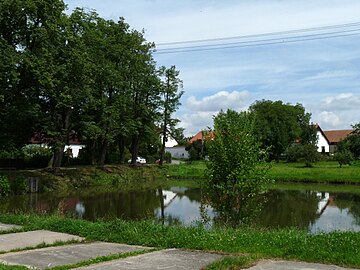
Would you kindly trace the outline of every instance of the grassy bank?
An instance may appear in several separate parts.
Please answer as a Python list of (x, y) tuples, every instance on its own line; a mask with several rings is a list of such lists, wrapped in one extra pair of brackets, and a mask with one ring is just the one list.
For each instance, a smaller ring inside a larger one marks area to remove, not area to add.
[[(125, 221), (121, 220), (92, 222), (62, 218), (57, 216), (44, 217), (31, 215), (20, 215), (0, 214), (0, 222), (23, 225), (25, 230), (44, 229), (74, 234), (84, 237), (88, 240), (113, 242), (149, 246), (161, 248), (179, 248), (203, 250), (228, 253), (237, 256), (222, 264), (240, 264), (249, 263), (249, 258), (255, 259), (262, 258), (276, 258), (335, 264), (350, 267), (360, 267), (360, 234), (352, 232), (339, 232), (311, 235), (303, 231), (294, 229), (262, 230), (250, 228), (236, 229), (206, 229), (200, 226), (196, 227), (164, 226), (148, 221)], [(247, 254), (248, 257), (239, 259), (238, 254)]]
[(92, 166), (82, 166), (70, 168), (63, 168), (56, 174), (55, 174), (47, 169), (31, 170), (20, 170), (0, 171), (0, 175), (5, 175), (10, 181), (14, 181), (19, 176), (24, 178), (33, 177), (39, 179), (39, 191), (42, 192), (51, 191), (55, 190), (60, 193), (64, 192), (65, 193), (79, 188), (92, 187), (120, 188), (123, 190), (140, 189), (144, 189), (163, 185), (165, 181), (164, 172), (157, 166), (146, 166), (109, 165), (100, 167)]
[[(271, 168), (268, 173), (268, 176), (278, 182), (304, 182), (319, 183), (360, 184), (360, 166), (358, 162), (350, 166), (344, 166), (340, 168), (337, 162), (322, 162), (314, 164), (314, 166), (310, 168), (305, 167), (303, 163), (273, 163)], [(205, 177), (206, 165), (204, 161), (196, 161), (198, 162), (187, 163), (176, 165), (170, 165), (166, 166), (167, 174), (171, 178), (175, 178), (199, 179)]]

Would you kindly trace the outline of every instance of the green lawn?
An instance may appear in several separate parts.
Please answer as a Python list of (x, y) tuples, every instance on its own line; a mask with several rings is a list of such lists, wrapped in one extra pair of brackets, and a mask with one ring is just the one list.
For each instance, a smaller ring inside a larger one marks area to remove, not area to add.
[[(305, 167), (303, 163), (287, 163), (281, 162), (279, 163), (273, 163), (268, 175), (272, 179), (279, 181), (297, 182), (330, 183), (360, 184), (360, 167), (359, 163), (355, 163), (351, 166), (347, 165), (340, 168), (337, 162), (322, 162), (314, 164), (313, 167), (309, 168)], [(204, 178), (205, 176), (206, 165), (204, 161), (196, 161), (198, 162), (187, 163), (176, 165), (167, 165), (165, 169), (168, 176), (172, 178), (180, 178), (189, 179)]]
[[(149, 246), (159, 248), (180, 248), (223, 252), (236, 256), (232, 259), (228, 259), (217, 267), (210, 269), (224, 269), (223, 266), (231, 264), (240, 265), (248, 264), (252, 260), (260, 258), (276, 258), (335, 264), (350, 267), (360, 267), (360, 233), (350, 232), (337, 232), (312, 235), (298, 229), (284, 229), (272, 230), (248, 228), (232, 229), (234, 228), (207, 229), (201, 226), (188, 227), (176, 226), (165, 226), (149, 221), (127, 221), (121, 220), (89, 222), (91, 221), (69, 219), (58, 216), (45, 217), (30, 215), (22, 215), (0, 214), (0, 222), (17, 224), (25, 226), (25, 230), (45, 229), (74, 234), (84, 237), (88, 240), (103, 241)], [(241, 258), (238, 254), (246, 254), (248, 258)]]

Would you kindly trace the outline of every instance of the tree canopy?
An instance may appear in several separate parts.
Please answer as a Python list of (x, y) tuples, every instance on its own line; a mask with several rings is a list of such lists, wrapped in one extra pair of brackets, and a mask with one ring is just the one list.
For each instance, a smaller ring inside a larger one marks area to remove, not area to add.
[(293, 105), (289, 104), (285, 104), (281, 101), (260, 100), (256, 102), (249, 107), (250, 113), (254, 114), (255, 119), (254, 126), (254, 131), (255, 135), (261, 143), (264, 148), (270, 148), (270, 158), (272, 159), (279, 160), (281, 156), (293, 143), (297, 141), (303, 144), (307, 143), (312, 144), (316, 143), (316, 133), (310, 124), (310, 120), (311, 114), (306, 112), (304, 107), (300, 104)]
[(229, 109), (227, 112), (220, 112), (214, 119), (214, 128), (213, 137), (206, 139), (206, 143), (209, 157), (208, 168), (208, 176), (206, 187), (210, 203), (220, 214), (225, 214), (226, 221), (233, 223), (244, 222), (253, 215), (255, 207), (253, 206), (260, 204), (255, 199), (267, 186), (271, 182), (266, 176), (268, 165), (263, 162), (267, 154), (266, 149), (262, 149), (253, 133), (254, 121), (251, 114), (244, 112), (239, 113)]
[[(174, 67), (158, 69), (152, 56), (153, 44), (146, 41), (142, 32), (132, 30), (122, 17), (117, 21), (103, 19), (95, 12), (77, 8), (69, 15), (65, 13), (66, 7), (62, 0), (2, 0), (0, 5), (0, 123), (2, 130), (0, 137), (0, 150), (18, 148), (28, 143), (35, 133), (46, 134), (46, 143), (52, 147), (54, 155), (53, 166), (58, 168), (61, 164), (65, 145), (75, 133), (86, 146), (86, 151), (89, 162), (104, 164), (110, 149), (119, 153), (119, 162), (124, 162), (127, 150), (131, 155), (134, 164), (139, 153), (149, 145), (159, 144), (159, 129), (158, 124), (167, 107), (167, 114), (176, 110), (179, 102), (165, 106), (164, 99), (164, 85), (161, 78), (165, 72), (173, 71), (176, 82), (178, 74)], [(173, 123), (169, 117), (167, 124)]]

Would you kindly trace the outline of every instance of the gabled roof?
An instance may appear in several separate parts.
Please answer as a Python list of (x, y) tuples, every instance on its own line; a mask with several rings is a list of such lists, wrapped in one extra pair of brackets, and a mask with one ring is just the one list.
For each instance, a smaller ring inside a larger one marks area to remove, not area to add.
[[(51, 139), (46, 133), (42, 133), (38, 132), (39, 133), (35, 133), (33, 137), (30, 139), (30, 143), (33, 144), (46, 144), (50, 142), (51, 140)], [(75, 131), (71, 131), (69, 135), (67, 145), (83, 145), (77, 136), (77, 134)]]
[(324, 131), (323, 131), (319, 125), (319, 124), (316, 123), (314, 126), (315, 127), (317, 131), (319, 131), (326, 140), (329, 145), (331, 143), (329, 139), (326, 135)]
[(353, 131), (354, 130), (330, 130), (328, 131), (324, 131), (324, 133), (330, 143), (338, 143), (342, 140), (349, 136)]
[(207, 135), (212, 138), (214, 137), (214, 132), (212, 131), (201, 131), (197, 133), (194, 137), (189, 140), (189, 143), (192, 143), (196, 141), (201, 140), (201, 141), (203, 140), (205, 136), (203, 135)]

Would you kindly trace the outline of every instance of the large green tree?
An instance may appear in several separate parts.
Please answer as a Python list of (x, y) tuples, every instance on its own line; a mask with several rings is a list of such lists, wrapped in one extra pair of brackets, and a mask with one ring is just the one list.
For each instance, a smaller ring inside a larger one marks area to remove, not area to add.
[(300, 104), (293, 105), (289, 104), (285, 104), (281, 101), (260, 100), (250, 106), (250, 112), (254, 114), (255, 120), (254, 132), (264, 148), (270, 148), (270, 159), (279, 160), (282, 154), (288, 149), (290, 145), (297, 141), (310, 142), (314, 141), (314, 135), (309, 128), (311, 114), (305, 112), (305, 108)]
[(148, 153), (159, 141), (157, 125), (164, 102), (162, 98), (164, 90), (152, 53), (155, 44), (146, 42), (143, 32), (134, 30), (121, 18), (116, 22), (99, 17), (97, 13), (77, 8), (69, 15), (65, 13), (66, 6), (62, 0), (2, 0), (0, 5), (0, 123), (2, 130), (0, 137), (0, 149), (22, 148), (35, 133), (43, 134), (54, 153), (52, 166), (61, 167), (65, 146), (74, 134), (86, 144), (87, 159), (94, 163), (104, 164), (110, 148), (119, 147), (120, 162), (124, 162), (126, 146), (129, 148), (134, 164), (139, 153)]

